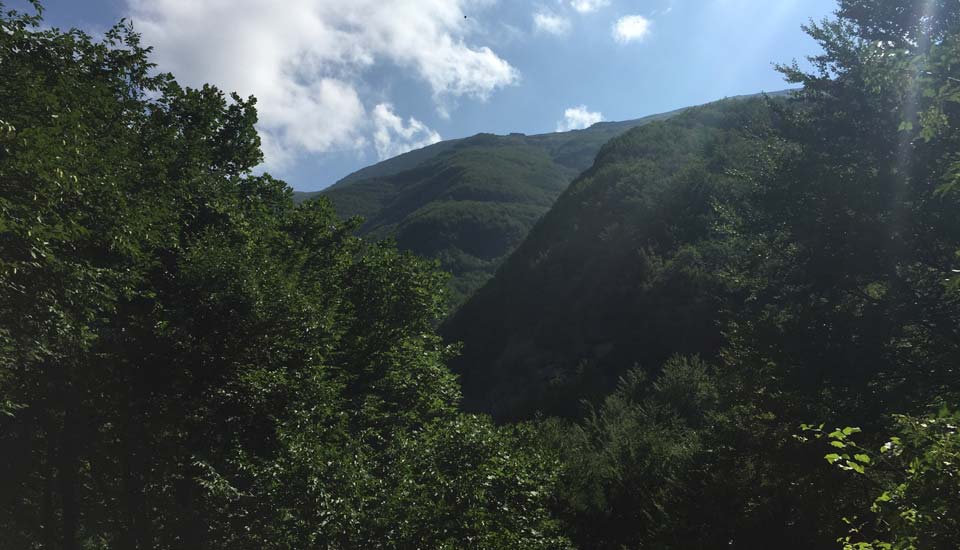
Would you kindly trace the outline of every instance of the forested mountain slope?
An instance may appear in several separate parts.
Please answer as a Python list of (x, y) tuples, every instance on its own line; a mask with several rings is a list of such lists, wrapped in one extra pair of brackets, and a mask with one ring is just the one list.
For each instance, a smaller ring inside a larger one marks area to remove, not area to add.
[(442, 142), (385, 161), (351, 174), (323, 192), (297, 195), (301, 201), (320, 195), (329, 197), (342, 217), (361, 216), (366, 220), (359, 233), (375, 239), (395, 238), (399, 247), (425, 257), (439, 260), (442, 268), (454, 275), (450, 285), (452, 306), (459, 304), (488, 279), (572, 180), (591, 165), (597, 152), (607, 141), (633, 128), (677, 115), (683, 109), (629, 121), (596, 123), (588, 129), (528, 136), (521, 134), (500, 135), (480, 134), (467, 138)]
[(657, 366), (674, 353), (714, 353), (721, 342), (717, 321), (719, 280), (705, 268), (713, 251), (699, 244), (711, 235), (716, 199), (735, 192), (741, 179), (736, 172), (752, 164), (762, 136), (771, 133), (769, 108), (762, 98), (729, 100), (694, 108), (673, 118), (634, 129), (608, 143), (599, 152), (595, 164), (572, 184), (487, 285), (471, 298), (443, 328), (450, 340), (465, 342), (464, 353), (453, 365), (462, 376), (467, 405), (507, 416), (553, 401), (563, 410), (576, 409), (578, 398), (608, 390), (634, 361)]

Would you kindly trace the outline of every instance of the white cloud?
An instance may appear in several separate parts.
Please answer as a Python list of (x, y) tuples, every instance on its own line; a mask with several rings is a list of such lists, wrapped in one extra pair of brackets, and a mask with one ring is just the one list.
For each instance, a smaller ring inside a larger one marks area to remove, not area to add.
[(542, 10), (534, 13), (533, 17), (534, 25), (534, 29), (538, 32), (544, 32), (550, 34), (561, 36), (569, 32), (571, 25), (570, 19), (546, 10)]
[(573, 8), (575, 10), (580, 13), (589, 13), (609, 5), (611, 0), (570, 0), (570, 4)]
[(502, 87), (516, 83), (520, 77), (515, 68), (488, 47), (468, 42), (477, 33), (474, 21), (463, 16), (488, 7), (493, 0), (287, 0), (280, 4), (273, 0), (126, 0), (133, 20), (145, 43), (155, 47), (153, 58), (162, 70), (173, 72), (181, 82), (195, 87), (208, 81), (225, 90), (258, 97), (259, 127), (269, 165), (275, 167), (302, 154), (355, 149), (369, 145), (369, 133), (374, 127), (373, 115), (364, 106), (364, 77), (371, 69), (389, 67), (405, 71), (426, 85), (441, 113), (460, 97), (483, 100)]
[(413, 117), (409, 118), (407, 123), (394, 113), (392, 105), (383, 103), (378, 105), (373, 109), (374, 133), (374, 142), (378, 157), (382, 160), (441, 141), (441, 136)]
[(602, 112), (590, 112), (584, 104), (566, 109), (564, 113), (564, 120), (557, 123), (556, 132), (563, 132), (578, 129), (583, 129), (588, 127), (603, 120)]
[(614, 25), (612, 33), (615, 40), (621, 44), (625, 44), (634, 41), (641, 41), (650, 33), (651, 21), (642, 16), (638, 15), (628, 15), (618, 19)]

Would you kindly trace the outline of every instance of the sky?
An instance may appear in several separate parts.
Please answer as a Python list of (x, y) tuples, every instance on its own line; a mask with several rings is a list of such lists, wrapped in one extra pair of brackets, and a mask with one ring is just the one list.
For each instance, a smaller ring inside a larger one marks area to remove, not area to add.
[[(99, 34), (126, 17), (154, 50), (152, 60), (187, 86), (213, 83), (225, 91), (258, 97), (259, 130), (266, 160), (260, 169), (287, 181), (295, 190), (316, 191), (367, 165), (440, 140), (466, 137), (480, 132), (533, 134), (582, 128), (602, 120), (627, 120), (736, 95), (780, 90), (788, 87), (772, 64), (804, 60), (819, 50), (800, 25), (832, 15), (835, 0), (45, 0), (45, 25)], [(2, 0), (7, 7), (22, 8), (26, 0)]]

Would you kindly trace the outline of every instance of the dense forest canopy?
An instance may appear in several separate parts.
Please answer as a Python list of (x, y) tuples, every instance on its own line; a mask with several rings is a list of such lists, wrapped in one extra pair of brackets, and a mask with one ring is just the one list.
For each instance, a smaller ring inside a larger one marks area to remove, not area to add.
[[(253, 170), (262, 161), (255, 101), (208, 86), (189, 89), (155, 67), (133, 28), (120, 23), (101, 38), (45, 27), (39, 2), (27, 13), (0, 7), (0, 549), (203, 548), (752, 549), (955, 550), (960, 544), (960, 4), (946, 0), (840, 0), (835, 17), (805, 27), (822, 49), (808, 70), (796, 64), (779, 66), (788, 83), (803, 87), (791, 97), (718, 102), (631, 130), (603, 145), (592, 165), (569, 186), (492, 279), (443, 325), (447, 277), (435, 263), (356, 234), (363, 220), (341, 218), (327, 198), (297, 203), (286, 183)], [(410, 238), (427, 243), (436, 236), (426, 229)], [(424, 181), (445, 182), (425, 164)]]
[(0, 198), (2, 249), (0, 300), (3, 414), (0, 423), (0, 548), (42, 548), (460, 548), (463, 541), (486, 548), (565, 548), (546, 506), (555, 474), (553, 456), (526, 442), (531, 436), (525, 427), (496, 428), (486, 419), (457, 413), (458, 386), (443, 362), (452, 353), (432, 331), (441, 309), (444, 277), (425, 261), (352, 237), (356, 224), (339, 221), (325, 199), (296, 206), (285, 183), (250, 172), (261, 159), (253, 98), (227, 97), (216, 88), (184, 89), (168, 74), (155, 75), (136, 33), (120, 25), (99, 42), (80, 32), (43, 29), (37, 16), (6, 12), (0, 24)]

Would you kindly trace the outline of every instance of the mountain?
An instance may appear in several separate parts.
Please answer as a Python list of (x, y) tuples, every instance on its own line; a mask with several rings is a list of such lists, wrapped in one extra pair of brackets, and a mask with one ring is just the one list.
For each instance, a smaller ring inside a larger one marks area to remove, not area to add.
[[(634, 128), (673, 117), (684, 112), (686, 108), (633, 120), (597, 123), (587, 129), (527, 136), (519, 133), (505, 135), (479, 134), (468, 138), (444, 141), (372, 165), (347, 176), (321, 192), (294, 194), (298, 202), (324, 195), (329, 198), (341, 217), (361, 216), (365, 221), (359, 234), (375, 239), (394, 238), (401, 249), (439, 261), (442, 269), (451, 273), (449, 304), (454, 310), (489, 279), (511, 251), (515, 249), (573, 179), (591, 166), (597, 153), (605, 143)], [(789, 92), (780, 91), (769, 95), (779, 96)], [(730, 99), (741, 99), (755, 96), (738, 96)]]
[(722, 278), (712, 269), (714, 257), (723, 256), (710, 239), (717, 221), (716, 204), (735, 199), (742, 167), (756, 165), (754, 158), (762, 149), (759, 136), (769, 133), (769, 106), (762, 98), (739, 101), (727, 100), (689, 110), (667, 120), (634, 128), (602, 147), (592, 167), (575, 180), (493, 277), (441, 327), (446, 339), (464, 343), (463, 354), (452, 366), (460, 374), (467, 408), (491, 413), (500, 418), (524, 417), (538, 409), (557, 414), (572, 414), (581, 398), (604, 395), (632, 365), (657, 366), (674, 354), (714, 354), (722, 340), (716, 320), (724, 291)]
[(587, 129), (529, 136), (517, 133), (506, 135), (480, 134), (468, 138), (445, 141), (387, 160), (353, 173), (322, 192), (295, 194), (298, 200), (309, 200), (318, 196), (329, 197), (341, 217), (361, 216), (366, 220), (359, 233), (372, 239), (394, 238), (401, 249), (439, 261), (442, 268), (453, 275), (450, 285), (450, 304), (455, 307), (489, 279), (503, 260), (523, 239), (531, 228), (575, 177), (590, 166), (597, 152), (609, 140), (635, 127), (674, 116), (683, 110), (627, 121), (597, 123)]

